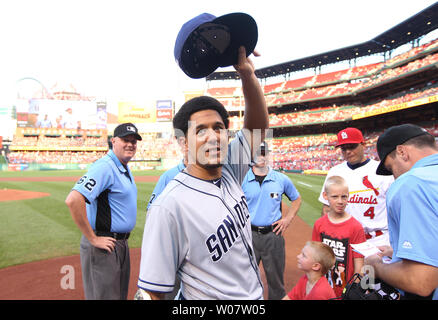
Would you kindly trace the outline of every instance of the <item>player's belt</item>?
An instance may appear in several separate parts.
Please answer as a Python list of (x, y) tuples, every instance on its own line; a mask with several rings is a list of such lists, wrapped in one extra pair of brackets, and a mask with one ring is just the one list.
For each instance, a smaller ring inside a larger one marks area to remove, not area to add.
[(274, 230), (272, 225), (266, 226), (257, 226), (251, 225), (252, 232), (253, 231), (255, 231), (262, 234), (266, 234)]
[(102, 236), (111, 237), (117, 240), (126, 240), (129, 238), (130, 234), (131, 233), (121, 233), (102, 231), (95, 231), (95, 234), (98, 236)]

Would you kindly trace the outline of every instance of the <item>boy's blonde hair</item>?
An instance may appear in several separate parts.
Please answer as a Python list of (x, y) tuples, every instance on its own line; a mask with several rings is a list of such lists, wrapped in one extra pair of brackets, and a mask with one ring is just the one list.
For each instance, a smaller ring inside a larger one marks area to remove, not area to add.
[(312, 247), (313, 251), (313, 260), (321, 265), (321, 274), (325, 274), (334, 266), (336, 259), (335, 255), (331, 247), (324, 243), (316, 241), (308, 241), (307, 243), (306, 241), (306, 246)]
[(340, 176), (332, 176), (328, 178), (327, 179), (324, 186), (324, 192), (328, 194), (329, 192), (327, 191), (331, 188), (330, 187), (334, 185), (339, 186), (343, 186), (347, 188), (348, 190), (348, 185), (344, 178), (343, 178)]

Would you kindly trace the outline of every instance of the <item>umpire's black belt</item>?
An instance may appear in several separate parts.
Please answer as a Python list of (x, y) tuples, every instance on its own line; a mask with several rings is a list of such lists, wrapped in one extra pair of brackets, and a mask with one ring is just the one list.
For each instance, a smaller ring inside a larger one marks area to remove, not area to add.
[(102, 231), (95, 231), (95, 233), (98, 237), (99, 236), (111, 237), (117, 240), (126, 240), (129, 238), (130, 234), (131, 233), (121, 233)]
[(257, 226), (251, 225), (252, 232), (253, 231), (263, 234), (266, 234), (274, 230), (272, 225), (266, 226)]

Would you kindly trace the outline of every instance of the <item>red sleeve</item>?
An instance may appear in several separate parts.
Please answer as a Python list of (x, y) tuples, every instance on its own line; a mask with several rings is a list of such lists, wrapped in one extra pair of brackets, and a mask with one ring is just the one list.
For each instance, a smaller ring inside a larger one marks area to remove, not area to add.
[[(365, 233), (363, 227), (359, 221), (355, 220), (356, 224), (355, 225), (353, 234), (351, 238), (351, 244), (355, 244), (362, 243), (366, 241)], [(357, 252), (353, 250), (353, 258), (363, 258), (364, 256)]]
[(288, 297), (292, 300), (303, 300), (305, 296), (306, 279), (304, 275), (303, 277), (300, 278), (298, 282), (288, 294)]
[(316, 241), (321, 242), (321, 238), (319, 230), (320, 220), (321, 219), (319, 219), (315, 221), (312, 232), (312, 241)]

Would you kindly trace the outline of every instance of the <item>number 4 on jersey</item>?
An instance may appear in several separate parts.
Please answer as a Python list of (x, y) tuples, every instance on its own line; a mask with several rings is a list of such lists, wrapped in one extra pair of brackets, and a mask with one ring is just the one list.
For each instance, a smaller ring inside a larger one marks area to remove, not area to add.
[(364, 212), (364, 216), (367, 217), (371, 218), (369, 219), (374, 219), (375, 216), (374, 211), (374, 207), (369, 207), (369, 209), (368, 210)]

